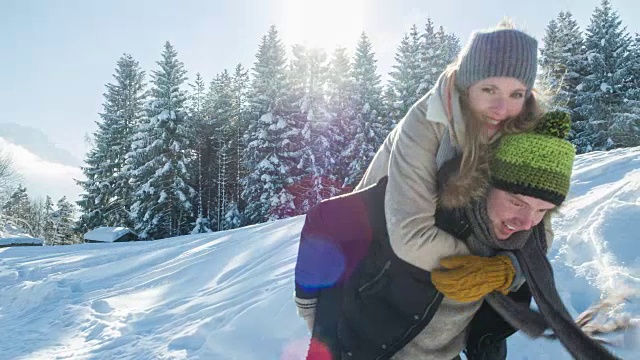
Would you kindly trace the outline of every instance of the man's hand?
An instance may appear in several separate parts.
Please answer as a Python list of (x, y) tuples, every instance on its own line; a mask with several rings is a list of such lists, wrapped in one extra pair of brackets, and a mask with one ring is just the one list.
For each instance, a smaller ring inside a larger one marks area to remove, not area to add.
[(479, 300), (492, 291), (499, 291), (506, 295), (514, 279), (515, 274), (515, 270), (510, 258), (505, 255), (500, 255), (492, 257), (484, 257), (469, 255), (464, 256), (454, 256), (440, 260), (440, 264), (444, 269), (433, 270), (431, 274), (431, 279), (436, 288), (448, 298), (461, 302), (470, 302)]

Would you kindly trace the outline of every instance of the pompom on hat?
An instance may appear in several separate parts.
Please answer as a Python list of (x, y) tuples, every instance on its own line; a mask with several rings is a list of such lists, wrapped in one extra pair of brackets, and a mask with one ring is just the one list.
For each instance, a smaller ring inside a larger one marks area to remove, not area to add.
[(565, 138), (570, 128), (570, 116), (566, 112), (553, 111), (545, 114), (536, 128), (532, 132), (505, 135), (500, 139), (494, 150), (490, 165), (492, 186), (505, 191), (529, 196), (549, 202), (559, 206), (565, 199), (569, 190), (574, 158), (576, 153), (573, 145)]

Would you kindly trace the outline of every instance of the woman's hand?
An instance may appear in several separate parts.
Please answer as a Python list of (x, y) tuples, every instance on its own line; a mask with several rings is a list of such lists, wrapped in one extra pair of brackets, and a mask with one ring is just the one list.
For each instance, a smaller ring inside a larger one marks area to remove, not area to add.
[(499, 291), (506, 295), (514, 279), (516, 271), (508, 255), (500, 255), (492, 257), (484, 257), (469, 255), (463, 256), (454, 256), (443, 259), (439, 262), (443, 269), (432, 270), (431, 279), (435, 287), (448, 298), (461, 302), (469, 302), (481, 300), (484, 296), (493, 291)]

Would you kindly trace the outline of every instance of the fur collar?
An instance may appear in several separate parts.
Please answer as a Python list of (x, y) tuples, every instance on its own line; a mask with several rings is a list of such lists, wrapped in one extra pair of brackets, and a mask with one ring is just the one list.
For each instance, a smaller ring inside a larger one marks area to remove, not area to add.
[(438, 172), (439, 202), (439, 206), (450, 209), (466, 207), (471, 201), (483, 198), (487, 192), (489, 181), (489, 175), (488, 154), (481, 154), (482, 158), (478, 167), (473, 171), (468, 174), (461, 174), (460, 169), (461, 155), (458, 155), (452, 159), (446, 162)]

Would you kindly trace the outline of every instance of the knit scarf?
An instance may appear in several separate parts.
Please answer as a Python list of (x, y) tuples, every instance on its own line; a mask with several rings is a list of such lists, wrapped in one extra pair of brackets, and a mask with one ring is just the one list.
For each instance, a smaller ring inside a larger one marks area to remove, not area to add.
[(501, 251), (511, 251), (516, 257), (522, 269), (524, 276), (540, 312), (535, 311), (516, 302), (509, 297), (497, 292), (493, 292), (484, 297), (491, 307), (508, 322), (517, 329), (521, 330), (531, 337), (540, 337), (546, 329), (551, 329), (571, 355), (578, 360), (587, 359), (618, 359), (599, 343), (585, 334), (575, 323), (563, 303), (555, 285), (552, 268), (547, 258), (543, 245), (545, 241), (545, 234), (543, 222), (529, 231), (518, 232), (514, 234), (506, 241), (497, 240), (492, 231), (489, 218), (486, 209), (486, 200), (473, 202), (465, 211), (471, 227), (472, 233), (467, 240), (469, 249), (474, 255), (483, 256), (492, 256)]

